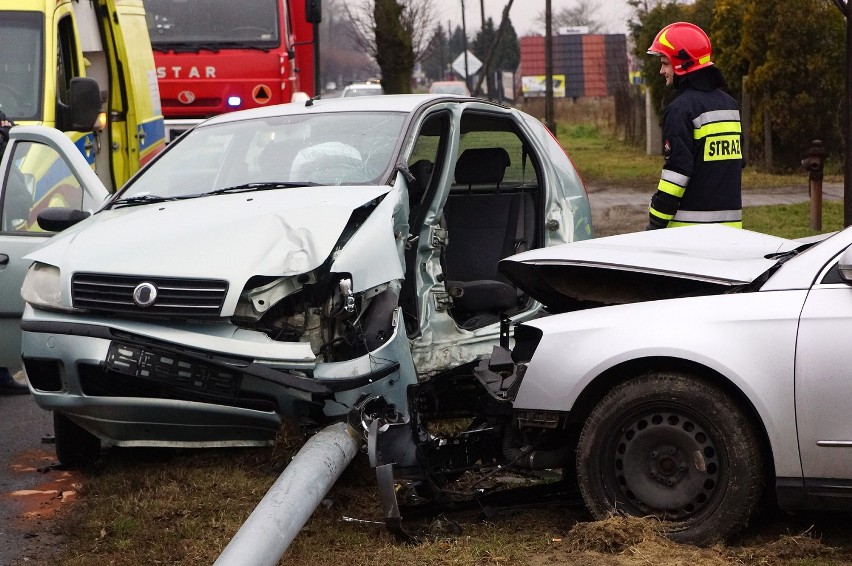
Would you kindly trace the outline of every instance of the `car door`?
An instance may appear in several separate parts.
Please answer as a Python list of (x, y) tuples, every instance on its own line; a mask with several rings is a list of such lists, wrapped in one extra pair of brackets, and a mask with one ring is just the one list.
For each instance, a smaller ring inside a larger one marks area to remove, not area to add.
[(43, 210), (53, 207), (64, 207), (93, 212), (109, 194), (74, 144), (59, 131), (41, 126), (24, 126), (11, 129), (9, 142), (0, 162), (0, 282), (0, 347), (0, 367), (16, 369), (20, 366), (20, 324), (24, 303), (20, 295), (20, 288), (30, 263), (24, 256), (48, 239), (53, 234), (39, 229), (36, 217)]
[[(835, 480), (852, 480), (852, 388), (850, 369), (852, 365), (852, 351), (844, 338), (852, 323), (852, 285), (841, 276), (839, 265), (836, 261), (821, 273), (808, 295), (801, 314), (796, 352), (795, 381), (797, 425), (799, 433), (799, 443), (804, 477), (810, 479), (833, 479), (832, 485), (839, 485)], [(852, 257), (847, 249), (839, 263), (847, 263)], [(846, 489), (852, 488), (852, 482), (844, 482)]]
[[(524, 129), (517, 115), (476, 104), (453, 104), (423, 119), (409, 163), (414, 179), (409, 190), (412, 203), (412, 229), (417, 237), (417, 260), (408, 264), (414, 271), (409, 278), (416, 286), (416, 306), (407, 311), (418, 314), (416, 329), (409, 328), (418, 374), (429, 374), (446, 370), (487, 355), (499, 341), (500, 321), (503, 314), (521, 318), (532, 315), (539, 306), (501, 277), (497, 270), (498, 260), (519, 251), (542, 246), (544, 241), (543, 211), (549, 192), (542, 175), (543, 151)], [(421, 178), (422, 161), (428, 161), (427, 181)]]

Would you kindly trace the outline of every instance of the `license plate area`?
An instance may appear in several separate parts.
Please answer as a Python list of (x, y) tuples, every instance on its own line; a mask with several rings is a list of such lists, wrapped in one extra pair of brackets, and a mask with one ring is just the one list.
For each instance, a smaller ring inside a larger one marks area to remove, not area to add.
[(113, 341), (110, 345), (105, 362), (107, 370), (180, 388), (224, 395), (235, 396), (239, 393), (242, 374), (213, 364), (174, 355), (170, 352), (160, 351), (154, 348), (137, 346)]

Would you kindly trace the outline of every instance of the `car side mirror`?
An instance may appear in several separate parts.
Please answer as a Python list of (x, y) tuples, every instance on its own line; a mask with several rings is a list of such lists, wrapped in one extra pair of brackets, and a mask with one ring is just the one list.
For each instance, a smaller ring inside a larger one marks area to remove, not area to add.
[(55, 207), (51, 208), (47, 208), (37, 215), (37, 223), (43, 230), (51, 232), (60, 232), (89, 217), (91, 213), (81, 210), (62, 207)]
[(100, 88), (98, 84), (94, 79), (86, 77), (76, 77), (71, 79), (69, 91), (68, 106), (58, 102), (57, 113), (58, 130), (66, 131), (92, 132), (94, 128), (101, 109)]
[(842, 279), (847, 283), (852, 284), (852, 246), (849, 246), (840, 256), (838, 263), (839, 272)]

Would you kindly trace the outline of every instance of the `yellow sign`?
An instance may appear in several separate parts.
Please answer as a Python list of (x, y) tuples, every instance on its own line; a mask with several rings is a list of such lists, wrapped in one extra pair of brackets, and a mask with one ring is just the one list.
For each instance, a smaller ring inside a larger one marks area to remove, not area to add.
[[(522, 76), (522, 92), (524, 96), (534, 97), (539, 96), (545, 96), (546, 88), (546, 75), (536, 75), (534, 76)], [(566, 97), (565, 90), (566, 81), (564, 73), (557, 75), (552, 75), (553, 93), (554, 97)]]
[(742, 158), (741, 152), (740, 135), (736, 134), (735, 135), (713, 136), (706, 138), (704, 150), (704, 161), (709, 161), (738, 159)]

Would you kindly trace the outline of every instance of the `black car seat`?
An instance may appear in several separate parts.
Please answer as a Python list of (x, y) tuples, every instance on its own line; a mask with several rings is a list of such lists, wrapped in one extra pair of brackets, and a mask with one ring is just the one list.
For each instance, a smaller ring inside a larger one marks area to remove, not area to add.
[(453, 316), (465, 326), (477, 326), (475, 319), (481, 319), (483, 314), (497, 315), (517, 308), (522, 296), (497, 270), (498, 260), (529, 248), (534, 240), (535, 209), (532, 195), (522, 192), (500, 192), (500, 186), (511, 159), (504, 148), (478, 148), (465, 150), (458, 159), (455, 171), (456, 184), (463, 187), (450, 193), (444, 209), (444, 217), (449, 236), (444, 258), (446, 283), (453, 300)]

